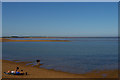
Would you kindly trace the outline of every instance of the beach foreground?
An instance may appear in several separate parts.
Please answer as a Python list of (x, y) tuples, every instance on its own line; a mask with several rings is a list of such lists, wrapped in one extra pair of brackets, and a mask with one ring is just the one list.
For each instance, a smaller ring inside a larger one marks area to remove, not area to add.
[[(106, 78), (117, 78), (118, 71), (116, 70), (109, 70), (97, 72), (95, 71), (85, 74), (75, 74), (64, 72), (52, 70), (48, 70), (46, 69), (40, 68), (37, 66), (26, 65), (25, 66), (26, 62), (21, 62), (17, 63), (12, 61), (2, 60), (2, 78), (103, 78), (103, 74), (106, 74), (107, 75)], [(23, 70), (25, 71), (23, 72), (28, 72), (28, 75), (7, 75), (3, 73), (6, 72), (9, 70), (13, 70), (17, 67), (18, 67)]]

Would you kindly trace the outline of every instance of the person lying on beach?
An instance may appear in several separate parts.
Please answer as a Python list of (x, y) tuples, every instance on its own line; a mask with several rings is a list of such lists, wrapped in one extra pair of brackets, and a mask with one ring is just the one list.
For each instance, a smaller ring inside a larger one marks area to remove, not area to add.
[(17, 67), (14, 71), (10, 70), (12, 71), (5, 72), (3, 73), (8, 74), (18, 75), (22, 75), (26, 74), (27, 76), (27, 71), (25, 74), (22, 69), (19, 73), (19, 67)]
[(24, 74), (23, 70), (22, 70), (19, 72), (15, 71), (17, 72), (13, 71), (4, 72), (5, 74), (14, 75), (22, 75), (26, 74), (27, 76), (27, 72), (25, 73)]
[(18, 67), (13, 71), (11, 70), (6, 73), (14, 73), (19, 72), (19, 67)]
[(6, 72), (9, 73), (11, 73), (11, 71)]

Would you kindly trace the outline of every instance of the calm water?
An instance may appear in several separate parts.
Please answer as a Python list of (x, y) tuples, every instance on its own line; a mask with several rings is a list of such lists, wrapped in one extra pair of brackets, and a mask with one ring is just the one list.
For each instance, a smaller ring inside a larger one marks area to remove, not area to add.
[[(43, 64), (41, 67), (49, 69), (54, 69), (60, 71), (68, 72), (73, 73), (78, 73), (76, 74), (82, 73), (91, 72), (89, 71), (96, 70), (113, 69), (117, 69), (118, 61), (118, 43), (117, 38), (68, 38), (60, 39), (60, 37), (59, 40), (71, 40), (73, 41), (71, 42), (3, 42), (3, 59), (12, 60), (31, 61), (35, 61), (36, 59), (40, 59)], [(13, 38), (11, 39), (15, 39), (17, 38)], [(54, 39), (57, 40), (58, 39)]]

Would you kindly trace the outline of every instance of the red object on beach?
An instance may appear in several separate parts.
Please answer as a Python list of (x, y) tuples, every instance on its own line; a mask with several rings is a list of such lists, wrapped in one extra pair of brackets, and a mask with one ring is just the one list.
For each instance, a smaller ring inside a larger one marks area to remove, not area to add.
[(8, 71), (9, 74), (11, 71)]

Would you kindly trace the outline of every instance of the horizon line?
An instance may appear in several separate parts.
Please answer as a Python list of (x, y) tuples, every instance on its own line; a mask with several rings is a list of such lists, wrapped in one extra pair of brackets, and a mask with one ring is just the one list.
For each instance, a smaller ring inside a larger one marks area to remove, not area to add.
[(27, 37), (25, 38), (30, 37), (34, 37), (47, 38), (109, 38), (120, 37), (120, 36), (88, 36), (90, 37), (86, 36), (81, 37), (77, 36), (76, 37), (74, 36), (68, 36), (70, 37), (67, 36), (2, 36), (2, 38), (6, 37), (11, 38), (11, 37), (22, 38), (23, 37), (23, 38)]

